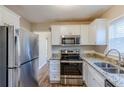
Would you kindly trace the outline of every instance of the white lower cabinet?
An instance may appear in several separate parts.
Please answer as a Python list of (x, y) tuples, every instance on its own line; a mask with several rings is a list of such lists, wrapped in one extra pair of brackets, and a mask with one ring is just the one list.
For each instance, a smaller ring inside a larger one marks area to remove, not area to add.
[(49, 70), (50, 80), (51, 83), (56, 83), (60, 82), (60, 60), (50, 60), (49, 66)]
[(88, 72), (87, 67), (88, 69), (87, 65), (88, 67), (87, 63), (83, 62), (83, 82), (84, 80), (87, 86), (88, 80), (88, 75), (87, 70)]
[(85, 61), (84, 63), (83, 68), (84, 72), (83, 70), (83, 76), (84, 74), (83, 78), (85, 82), (88, 87), (104, 87), (104, 80), (105, 80), (104, 76), (103, 76), (98, 72), (91, 66), (87, 63)]

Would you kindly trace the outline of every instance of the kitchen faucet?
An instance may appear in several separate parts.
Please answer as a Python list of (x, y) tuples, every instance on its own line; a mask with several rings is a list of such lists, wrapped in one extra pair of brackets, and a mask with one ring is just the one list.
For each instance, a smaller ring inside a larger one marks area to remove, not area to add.
[(112, 49), (108, 50), (108, 52), (104, 55), (107, 56), (108, 56), (110, 52), (114, 51), (118, 53), (118, 61), (117, 65), (120, 65), (121, 59), (121, 53), (116, 49)]

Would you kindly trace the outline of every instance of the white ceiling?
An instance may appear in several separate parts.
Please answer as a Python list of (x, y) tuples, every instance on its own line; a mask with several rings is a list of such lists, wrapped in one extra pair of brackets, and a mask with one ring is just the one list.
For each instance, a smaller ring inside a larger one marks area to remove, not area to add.
[(63, 5), (7, 5), (6, 7), (10, 8), (12, 10), (26, 19), (30, 22), (33, 23), (42, 23), (48, 21), (54, 21), (71, 20), (84, 20), (86, 21), (91, 20), (100, 16), (112, 6), (106, 5), (73, 5), (69, 6)]

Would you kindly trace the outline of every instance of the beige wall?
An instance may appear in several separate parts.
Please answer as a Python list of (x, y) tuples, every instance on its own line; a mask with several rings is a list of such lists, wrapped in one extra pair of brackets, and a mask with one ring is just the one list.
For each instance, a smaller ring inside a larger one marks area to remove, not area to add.
[(111, 8), (100, 17), (105, 18), (106, 18), (110, 20), (113, 20), (122, 16), (124, 16), (124, 5), (117, 5), (115, 6), (114, 6)]
[(30, 22), (29, 22), (25, 19), (22, 17), (20, 19), (20, 24), (21, 28), (22, 28), (28, 31), (31, 31), (31, 26)]
[(49, 31), (50, 26), (53, 25), (61, 25), (74, 24), (84, 24), (91, 23), (89, 21), (85, 22), (75, 22), (71, 21), (73, 22), (51, 22), (41, 23), (37, 24), (39, 23), (35, 24), (32, 24), (32, 31)]

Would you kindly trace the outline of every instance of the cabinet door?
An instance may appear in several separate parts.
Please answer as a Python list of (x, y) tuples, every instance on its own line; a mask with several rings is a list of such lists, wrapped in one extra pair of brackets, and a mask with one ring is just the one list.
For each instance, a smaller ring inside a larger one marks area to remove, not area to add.
[(51, 27), (52, 35), (52, 45), (61, 45), (61, 33), (60, 35), (61, 27), (59, 26), (53, 26)]
[(88, 65), (84, 60), (83, 65), (83, 79), (88, 87), (89, 84), (88, 83)]
[(101, 75), (99, 74), (101, 73), (99, 73), (93, 68), (89, 65), (88, 66), (88, 72), (87, 70), (88, 74), (88, 81), (87, 86), (90, 87), (104, 87), (104, 82), (105, 78)]
[(93, 72), (89, 69), (91, 68), (88, 68), (88, 87), (100, 87), (100, 85), (97, 81), (97, 80), (94, 76), (97, 74), (95, 73), (91, 73)]
[(107, 43), (107, 24), (106, 20), (98, 20), (96, 30), (96, 45), (106, 45)]
[(90, 44), (97, 45), (106, 45), (107, 43), (107, 20), (103, 19), (97, 19), (90, 24), (89, 38)]
[(80, 25), (62, 25), (61, 28), (61, 35), (80, 35)]
[(88, 41), (90, 45), (95, 45), (96, 43), (96, 33), (95, 28), (96, 30), (96, 25), (93, 24), (95, 23), (91, 23), (89, 26), (89, 30), (88, 37), (89, 41)]
[(89, 77), (88, 78), (88, 87), (100, 87), (100, 85), (97, 81), (93, 76), (92, 74), (94, 73), (88, 72)]
[(81, 45), (89, 45), (89, 25), (81, 25)]
[(60, 81), (60, 74), (58, 73), (50, 73), (50, 82), (55, 83)]

